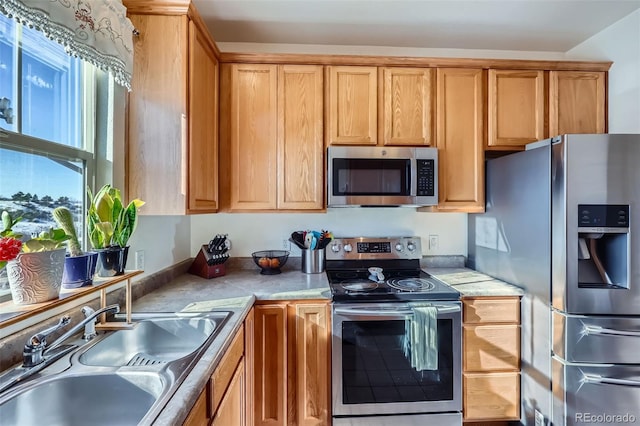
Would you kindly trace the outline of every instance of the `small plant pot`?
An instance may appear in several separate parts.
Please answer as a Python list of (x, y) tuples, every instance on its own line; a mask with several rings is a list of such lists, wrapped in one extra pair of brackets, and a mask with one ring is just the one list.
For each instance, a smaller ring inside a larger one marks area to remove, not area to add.
[(8, 279), (13, 302), (18, 305), (41, 303), (58, 298), (60, 292), (65, 259), (65, 248), (55, 250), (18, 254), (17, 258), (8, 262), (6, 266)]
[(62, 281), (62, 288), (77, 288), (93, 284), (93, 277), (97, 268), (98, 252), (89, 252), (81, 255), (72, 257), (68, 255), (65, 259), (63, 276)]
[(98, 258), (96, 272), (99, 277), (111, 277), (121, 275), (123, 275), (125, 270), (127, 261), (129, 246), (123, 247), (115, 246), (110, 248), (96, 250), (98, 253)]

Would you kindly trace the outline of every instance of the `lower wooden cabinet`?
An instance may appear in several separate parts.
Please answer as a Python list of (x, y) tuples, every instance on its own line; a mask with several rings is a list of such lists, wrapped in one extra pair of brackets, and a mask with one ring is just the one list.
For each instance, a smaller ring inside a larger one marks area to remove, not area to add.
[(254, 306), (253, 369), (253, 393), (247, 398), (254, 405), (253, 416), (255, 425), (296, 425), (300, 426), (329, 425), (331, 420), (330, 409), (330, 313), (328, 301), (318, 302), (293, 302), (259, 305)]
[(244, 354), (245, 332), (243, 326), (235, 335), (225, 354), (201, 393), (183, 424), (185, 426), (204, 426), (208, 425), (223, 426), (246, 426), (246, 407), (245, 358)]
[(520, 297), (479, 297), (463, 299), (463, 418), (465, 422), (520, 420)]

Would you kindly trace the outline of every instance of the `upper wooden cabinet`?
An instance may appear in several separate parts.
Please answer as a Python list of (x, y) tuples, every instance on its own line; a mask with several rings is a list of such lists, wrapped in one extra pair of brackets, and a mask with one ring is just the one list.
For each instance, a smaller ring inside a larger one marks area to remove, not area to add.
[(606, 72), (558, 71), (549, 71), (549, 137), (567, 133), (603, 133), (607, 131), (605, 118), (606, 100), (605, 90)]
[(544, 71), (526, 70), (488, 70), (488, 130), (487, 149), (511, 150), (520, 149), (528, 143), (545, 138), (545, 106)]
[(484, 212), (484, 135), (483, 116), (484, 94), (483, 69), (439, 68), (437, 72), (437, 134), (436, 145), (438, 149), (439, 205), (435, 208), (439, 211)]
[(128, 105), (126, 153), (127, 192), (130, 198), (136, 197), (147, 201), (142, 214), (155, 215), (215, 212), (218, 208), (218, 65), (213, 41), (201, 25), (195, 11), (187, 5), (162, 12), (162, 4), (147, 10), (142, 1), (128, 0), (125, 4), (130, 19), (140, 34), (134, 38), (134, 68), (132, 82), (132, 90), (129, 94)]
[(327, 140), (327, 145), (377, 145), (377, 94), (378, 90), (377, 67), (347, 66), (327, 66), (328, 81), (327, 90), (327, 115), (328, 119)]
[(435, 70), (428, 68), (411, 68), (385, 67), (380, 69), (381, 90), (380, 115), (380, 139), (383, 145), (392, 145), (425, 146), (434, 145), (435, 83)]
[(245, 64), (224, 64), (222, 68), (221, 127), (221, 155), (222, 161), (221, 185), (228, 194), (228, 209), (232, 211), (265, 210), (321, 210), (323, 206), (324, 185), (323, 140), (323, 75), (321, 66), (300, 66)]

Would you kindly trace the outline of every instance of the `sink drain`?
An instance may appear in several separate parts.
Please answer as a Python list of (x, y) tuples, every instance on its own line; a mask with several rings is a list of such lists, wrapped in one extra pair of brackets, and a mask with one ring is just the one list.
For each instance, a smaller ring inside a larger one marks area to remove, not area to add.
[(160, 359), (154, 357), (144, 353), (138, 353), (125, 365), (130, 366), (141, 366), (161, 364), (165, 364), (167, 361)]

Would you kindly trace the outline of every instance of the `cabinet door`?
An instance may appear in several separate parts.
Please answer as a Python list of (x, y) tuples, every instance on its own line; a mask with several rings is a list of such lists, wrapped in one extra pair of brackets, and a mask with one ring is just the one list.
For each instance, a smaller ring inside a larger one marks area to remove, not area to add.
[(245, 363), (243, 357), (236, 369), (224, 396), (221, 401), (212, 422), (212, 426), (245, 426)]
[(520, 373), (512, 373), (476, 374), (464, 373), (463, 378), (463, 420), (519, 420), (520, 414)]
[(175, 16), (131, 14), (130, 19), (141, 35), (134, 38), (134, 69), (132, 79), (133, 90), (128, 95), (127, 145), (126, 165), (127, 173), (127, 191), (129, 197), (145, 200), (145, 208), (140, 211), (143, 215), (185, 214), (186, 204), (186, 186), (184, 173), (187, 160), (185, 156), (187, 149), (187, 112), (188, 18), (184, 16)]
[(328, 78), (328, 109), (329, 127), (327, 137), (327, 145), (377, 145), (377, 67), (349, 66), (327, 66)]
[(275, 209), (277, 204), (277, 163), (276, 140), (277, 110), (276, 106), (277, 90), (277, 65), (243, 64), (231, 64), (230, 68), (229, 97), (229, 140), (224, 142), (229, 144), (230, 192), (230, 209), (238, 210)]
[(442, 68), (437, 70), (437, 140), (439, 171), (439, 202), (437, 209), (443, 211), (480, 212), (484, 211), (484, 201), (483, 102), (483, 69), (470, 69)]
[(254, 397), (251, 401), (254, 405), (254, 422), (255, 426), (268, 425), (276, 425), (283, 426), (287, 425), (287, 349), (286, 345), (287, 319), (286, 305), (255, 305), (254, 310)]
[(544, 130), (545, 107), (544, 96), (544, 71), (489, 70), (488, 96), (489, 100), (488, 115), (488, 149), (521, 149), (527, 143), (543, 139), (545, 137)]
[(208, 43), (207, 39), (202, 35), (193, 22), (189, 22), (189, 121), (188, 174), (188, 212), (193, 213), (215, 212), (218, 207), (218, 63), (212, 47)]
[(252, 309), (245, 319), (244, 324), (245, 337), (244, 352), (245, 374), (245, 388), (246, 402), (245, 411), (246, 415), (245, 419), (248, 426), (254, 426), (254, 406), (255, 402), (254, 397), (254, 379), (255, 329), (254, 310)]
[(283, 65), (278, 68), (278, 136), (277, 144), (278, 162), (278, 209), (323, 209), (324, 190), (323, 133), (323, 66), (307, 66)]
[(329, 322), (330, 317), (328, 304), (324, 303), (305, 304), (289, 304), (290, 326), (289, 338), (291, 342), (290, 346), (295, 355), (294, 366), (290, 365), (289, 376), (290, 380), (294, 382), (295, 398), (295, 406), (290, 410), (295, 412), (295, 418), (289, 422), (299, 426), (315, 426), (326, 425), (330, 423), (330, 360), (331, 356), (329, 348), (330, 327)]
[(606, 133), (605, 114), (606, 101), (605, 88), (605, 72), (552, 71), (551, 71), (549, 75), (549, 101), (550, 105), (549, 132), (551, 137), (568, 133)]
[(183, 426), (200, 426), (208, 424), (207, 401), (207, 394), (206, 390), (203, 390), (188, 415), (183, 424)]
[(520, 353), (520, 329), (519, 325), (506, 325), (464, 325), (463, 330), (464, 351), (463, 356), (463, 369), (468, 372), (481, 371), (485, 372), (492, 371), (506, 371), (510, 370), (519, 371)]
[(433, 69), (415, 68), (399, 68), (387, 67), (381, 69), (382, 79), (381, 138), (383, 145), (390, 145), (428, 146), (434, 144), (434, 99), (435, 85), (434, 79), (435, 73)]

